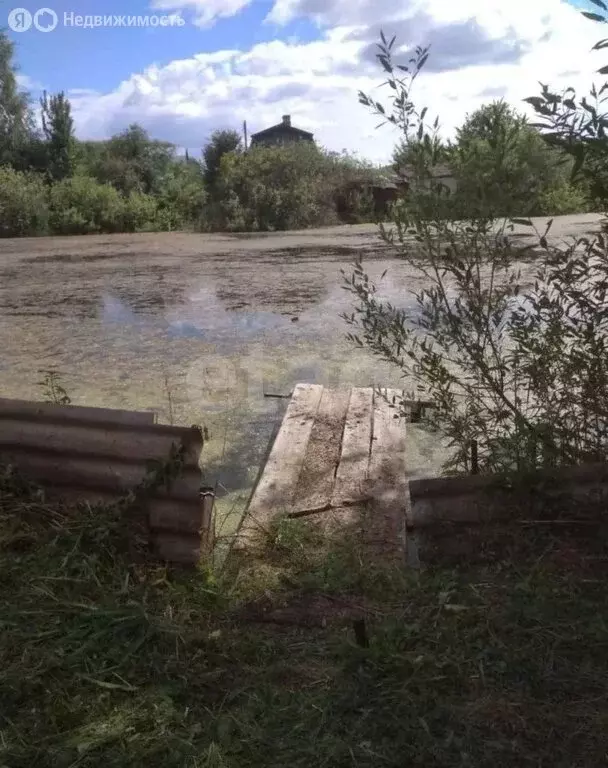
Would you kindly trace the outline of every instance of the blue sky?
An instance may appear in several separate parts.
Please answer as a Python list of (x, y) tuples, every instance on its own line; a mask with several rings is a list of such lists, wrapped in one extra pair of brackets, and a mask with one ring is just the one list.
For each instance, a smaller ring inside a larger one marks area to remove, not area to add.
[[(126, 14), (124, 0), (47, 0), (60, 19), (57, 28), (47, 34), (33, 29), (8, 32), (16, 44), (16, 55), (23, 83), (36, 98), (41, 90), (68, 92), (73, 104), (78, 134), (99, 139), (136, 119), (151, 131), (194, 150), (213, 128), (248, 119), (256, 130), (278, 121), (282, 113), (291, 112), (295, 123), (314, 131), (325, 146), (381, 157), (372, 124), (357, 106), (357, 90), (375, 83), (373, 47), (380, 26), (399, 33), (409, 45), (430, 42), (439, 47), (423, 89), (439, 94), (449, 111), (448, 128), (462, 118), (463, 108), (473, 108), (483, 94), (509, 97), (535, 61), (550, 61), (550, 72), (582, 76), (589, 68), (566, 64), (587, 55), (589, 40), (598, 36), (598, 26), (580, 19), (571, 6), (594, 8), (585, 0), (534, 0), (534, 7), (523, 0), (453, 0), (403, 0), (401, 6), (393, 0), (130, 0)], [(62, 24), (65, 13), (86, 16), (112, 16), (179, 13), (185, 24), (152, 29), (133, 27), (67, 27)], [(0, 0), (0, 27), (7, 25), (9, 14), (17, 5), (33, 14), (44, 4)], [(531, 85), (540, 78), (530, 76)]]
[[(164, 66), (173, 60), (187, 58), (193, 54), (231, 48), (245, 49), (274, 39), (296, 37), (304, 42), (315, 39), (318, 33), (314, 25), (305, 19), (295, 20), (284, 28), (263, 22), (272, 7), (270, 0), (256, 0), (233, 18), (221, 18), (209, 29), (194, 25), (192, 11), (183, 12), (184, 26), (151, 29), (132, 27), (85, 28), (59, 25), (52, 33), (44, 33), (31, 29), (25, 33), (12, 32), (11, 36), (17, 45), (17, 54), (21, 70), (35, 81), (43, 83), (51, 92), (74, 87), (107, 91), (132, 74), (154, 63)], [(48, 0), (48, 5), (62, 18), (64, 13), (98, 15), (166, 15), (167, 11), (151, 9), (147, 0), (130, 0), (128, 14), (124, 11), (126, 4), (123, 0)], [(9, 11), (17, 6), (33, 13), (44, 4), (39, 1), (34, 3), (9, 1)]]

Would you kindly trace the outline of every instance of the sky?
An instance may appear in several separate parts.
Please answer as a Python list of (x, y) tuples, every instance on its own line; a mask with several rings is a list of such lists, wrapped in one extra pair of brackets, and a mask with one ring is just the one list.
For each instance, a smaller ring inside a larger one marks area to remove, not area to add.
[[(598, 10), (591, 0), (307, 0), (130, 0), (125, 13), (126, 0), (55, 0), (22, 1), (0, 0), (0, 24), (15, 43), (20, 84), (37, 100), (43, 91), (65, 91), (72, 104), (76, 133), (81, 139), (103, 139), (137, 121), (155, 138), (169, 141), (197, 156), (215, 128), (241, 129), (245, 119), (249, 134), (280, 122), (282, 114), (290, 114), (293, 125), (313, 132), (318, 143), (334, 151), (346, 150), (377, 163), (388, 162), (398, 134), (357, 102), (360, 90), (385, 103), (391, 98), (375, 56), (382, 29), (388, 38), (396, 34), (395, 61), (407, 62), (416, 46), (431, 46), (430, 56), (412, 94), (417, 107), (427, 106), (429, 117), (439, 116), (442, 136), (449, 138), (468, 114), (486, 102), (502, 97), (525, 113), (524, 97), (539, 94), (539, 80), (559, 90), (571, 85), (586, 94), (592, 82), (604, 82), (595, 71), (605, 63), (601, 53), (591, 53), (592, 44), (606, 35), (601, 25), (585, 19), (579, 9)], [(130, 17), (148, 20), (146, 24), (127, 26)]]

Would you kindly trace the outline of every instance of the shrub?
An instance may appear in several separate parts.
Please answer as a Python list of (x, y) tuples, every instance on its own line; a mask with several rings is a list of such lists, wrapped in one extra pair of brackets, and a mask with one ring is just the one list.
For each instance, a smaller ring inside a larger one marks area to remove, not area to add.
[(284, 230), (336, 224), (339, 220), (337, 210), (338, 194), (348, 179), (365, 167), (338, 155), (325, 152), (312, 143), (304, 142), (271, 147), (257, 146), (244, 153), (225, 153), (221, 161), (220, 176), (216, 184), (216, 197), (207, 208), (207, 216), (217, 228), (232, 230), (261, 231)]
[(50, 224), (52, 232), (56, 234), (78, 234), (126, 232), (133, 232), (148, 226), (154, 228), (156, 215), (156, 202), (151, 196), (137, 192), (132, 192), (125, 198), (110, 184), (101, 184), (91, 177), (83, 176), (75, 176), (52, 185), (50, 189), (50, 205), (51, 209)]
[[(591, 460), (604, 461), (608, 456), (607, 426), (608, 408), (608, 241), (603, 237), (579, 238), (567, 247), (550, 243), (548, 230), (538, 234), (539, 260), (535, 283), (530, 289), (522, 285), (516, 264), (521, 248), (509, 235), (514, 224), (532, 226), (528, 220), (498, 221), (481, 209), (477, 218), (462, 225), (449, 220), (445, 192), (433, 178), (438, 121), (430, 130), (410, 99), (411, 83), (426, 61), (427, 51), (418, 48), (411, 80), (397, 78), (390, 45), (384, 39), (378, 55), (395, 93), (392, 116), (406, 138), (428, 136), (427, 151), (421, 157), (416, 171), (418, 179), (407, 198), (394, 208), (395, 241), (405, 259), (426, 287), (415, 294), (414, 313), (378, 299), (376, 286), (359, 261), (345, 286), (358, 299), (355, 311), (344, 319), (356, 330), (348, 338), (394, 364), (437, 404), (431, 424), (448, 438), (454, 453), (445, 466), (445, 471), (469, 471), (470, 441), (477, 441), (480, 470), (492, 472), (529, 470), (541, 465), (572, 465)], [(362, 93), (359, 99), (377, 113), (381, 109)], [(417, 192), (426, 183), (424, 194)]]
[(47, 190), (41, 178), (34, 174), (17, 171), (9, 167), (3, 166), (0, 170), (0, 236), (5, 237), (42, 235), (47, 233), (49, 216), (47, 198)]
[(586, 212), (593, 210), (583, 188), (579, 185), (566, 180), (562, 180), (542, 193), (539, 200), (541, 214), (551, 216), (573, 214)]
[(176, 163), (157, 196), (158, 204), (157, 222), (160, 230), (173, 230), (200, 224), (207, 197), (203, 181), (202, 168), (198, 162), (191, 160), (184, 163)]
[(160, 226), (161, 222), (158, 218), (158, 202), (155, 197), (141, 192), (131, 192), (124, 200), (124, 207), (122, 215), (121, 231), (128, 232), (133, 232), (145, 230), (150, 231), (156, 231), (164, 227)]
[(109, 185), (98, 183), (95, 179), (85, 176), (76, 176), (56, 183), (50, 187), (51, 229), (55, 234), (86, 234), (98, 232), (120, 232), (124, 211), (124, 201), (119, 192)]

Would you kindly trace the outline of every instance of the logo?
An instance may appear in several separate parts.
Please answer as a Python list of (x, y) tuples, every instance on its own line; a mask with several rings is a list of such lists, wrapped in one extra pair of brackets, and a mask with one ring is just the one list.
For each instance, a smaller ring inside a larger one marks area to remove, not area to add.
[(17, 32), (27, 32), (32, 26), (40, 32), (51, 32), (57, 27), (58, 21), (58, 17), (56, 12), (49, 8), (45, 7), (39, 9), (33, 14), (26, 9), (22, 8), (13, 9), (8, 16), (8, 25), (11, 30)]
[(32, 14), (27, 9), (21, 8), (16, 8), (11, 11), (8, 16), (8, 25), (11, 30), (17, 32), (23, 32), (27, 31), (31, 28), (33, 19)]
[(56, 12), (49, 8), (41, 8), (34, 14), (33, 21), (34, 25), (39, 32), (51, 32), (57, 27), (58, 19)]

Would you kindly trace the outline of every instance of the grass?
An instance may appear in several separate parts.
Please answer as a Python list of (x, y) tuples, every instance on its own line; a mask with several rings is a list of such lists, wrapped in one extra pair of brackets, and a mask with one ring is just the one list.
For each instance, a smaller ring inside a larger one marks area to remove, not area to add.
[[(10, 768), (116, 766), (317, 768), (396, 766), (602, 766), (608, 760), (608, 599), (605, 552), (581, 536), (561, 542), (543, 531), (525, 534), (526, 546), (519, 551), (515, 540), (502, 555), (455, 568), (439, 563), (418, 573), (371, 567), (353, 541), (329, 541), (301, 520), (276, 527), (262, 561), (234, 564), (222, 574), (171, 572), (148, 563), (132, 565), (124, 522), (112, 508), (63, 508), (47, 503), (38, 491), (6, 470), (0, 477), (0, 765)], [(353, 617), (365, 616), (369, 648), (356, 644)]]

